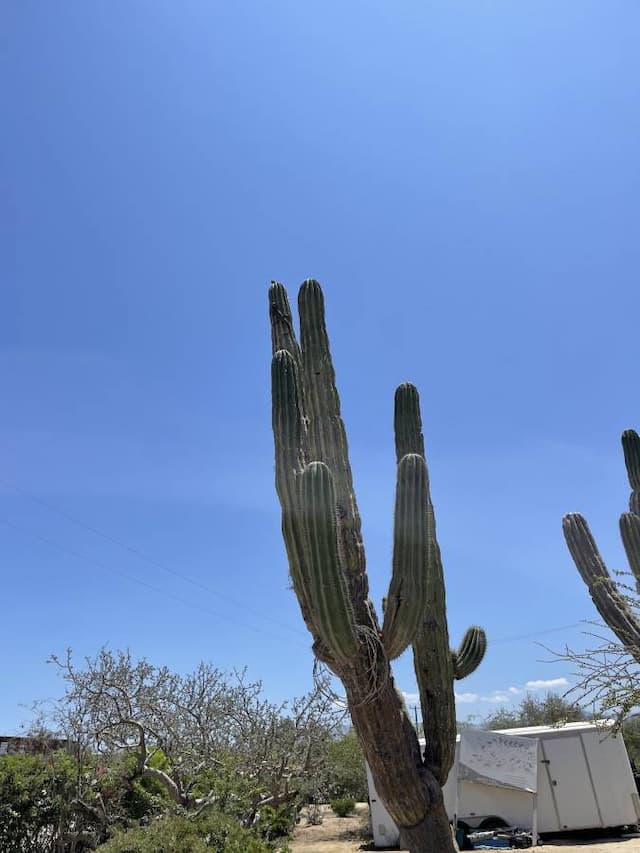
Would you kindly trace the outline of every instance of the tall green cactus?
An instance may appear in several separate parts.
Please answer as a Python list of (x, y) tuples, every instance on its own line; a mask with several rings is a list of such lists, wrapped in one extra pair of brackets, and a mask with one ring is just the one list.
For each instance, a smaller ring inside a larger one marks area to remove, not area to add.
[[(397, 472), (392, 573), (382, 627), (369, 597), (361, 528), (325, 323), (324, 300), (319, 283), (307, 279), (299, 292), (300, 346), (296, 339), (287, 292), (281, 284), (273, 283), (268, 294), (272, 335), (272, 392), (277, 490), (282, 509), (282, 529), (294, 588), (307, 627), (314, 639), (314, 653), (342, 679), (354, 723), (378, 790), (411, 853), (449, 853), (454, 850), (441, 790), (453, 763), (456, 733), (453, 682), (474, 672), (484, 656), (487, 646), (484, 631), (476, 625), (468, 630), (457, 652), (450, 649), (446, 617), (444, 579), (430, 494), (417, 389), (407, 382), (396, 389), (395, 422)], [(425, 745), (422, 755), (412, 724), (394, 686), (390, 663), (411, 645), (421, 700)]]
[[(629, 605), (628, 598), (613, 580), (600, 553), (586, 521), (580, 514), (572, 513), (563, 518), (563, 530), (568, 547), (578, 570), (588, 589), (597, 610), (631, 656), (640, 664), (640, 622), (633, 608)], [(630, 567), (640, 595), (640, 438), (634, 430), (626, 430), (622, 436), (622, 445), (629, 482), (632, 490), (629, 503), (630, 511), (622, 514), (620, 518), (620, 533)]]

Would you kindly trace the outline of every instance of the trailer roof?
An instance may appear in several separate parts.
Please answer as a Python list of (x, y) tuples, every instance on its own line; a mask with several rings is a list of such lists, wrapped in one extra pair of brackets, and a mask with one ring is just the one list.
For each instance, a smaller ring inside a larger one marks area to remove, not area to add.
[(572, 722), (556, 725), (548, 725), (494, 730), (496, 733), (510, 735), (525, 735), (553, 733), (566, 733), (574, 731), (602, 730), (609, 729), (614, 725), (614, 720), (595, 720), (589, 721)]

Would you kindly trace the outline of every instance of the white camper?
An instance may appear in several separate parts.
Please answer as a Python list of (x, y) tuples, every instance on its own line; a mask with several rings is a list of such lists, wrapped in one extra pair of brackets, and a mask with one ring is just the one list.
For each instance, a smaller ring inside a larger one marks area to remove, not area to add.
[[(612, 736), (606, 723), (581, 722), (555, 726), (545, 726), (505, 730), (494, 733), (497, 737), (487, 737), (483, 747), (481, 733), (474, 732), (473, 737), (480, 735), (480, 746), (464, 747), (461, 761), (460, 735), (456, 751), (456, 760), (444, 789), (445, 804), (451, 821), (457, 813), (458, 825), (468, 830), (515, 826), (535, 831), (552, 834), (574, 830), (616, 828), (636, 825), (640, 820), (640, 803), (622, 734)], [(379, 799), (367, 768), (374, 843), (376, 847), (393, 847), (399, 843), (399, 831)], [(518, 766), (518, 772), (505, 775), (505, 759), (523, 737), (537, 740), (537, 764), (527, 779), (520, 771), (526, 762), (511, 757), (513, 767)], [(475, 755), (481, 763), (476, 764), (465, 755)]]

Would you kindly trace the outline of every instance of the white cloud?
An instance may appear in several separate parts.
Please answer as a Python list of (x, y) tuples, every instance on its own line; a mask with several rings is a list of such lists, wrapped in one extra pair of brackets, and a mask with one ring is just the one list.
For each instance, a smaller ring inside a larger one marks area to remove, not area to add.
[(504, 691), (495, 691), (489, 695), (483, 696), (480, 697), (481, 701), (492, 703), (502, 703), (510, 701), (512, 699), (512, 695)]
[(456, 701), (462, 703), (472, 703), (476, 702), (480, 698), (477, 693), (469, 692), (465, 692), (461, 693), (456, 693), (455, 696)]
[[(511, 706), (518, 701), (526, 691), (534, 691), (569, 687), (569, 681), (563, 677), (550, 679), (530, 679), (521, 687), (513, 685), (506, 688), (496, 689), (483, 694), (471, 691), (455, 693), (455, 699), (458, 704), (464, 704), (485, 703), (493, 705), (501, 704)], [(401, 691), (408, 708), (420, 705), (419, 693), (415, 690), (411, 692)]]
[(544, 680), (531, 680), (526, 682), (525, 687), (527, 689), (534, 690), (568, 686), (568, 682), (566, 678), (559, 678)]

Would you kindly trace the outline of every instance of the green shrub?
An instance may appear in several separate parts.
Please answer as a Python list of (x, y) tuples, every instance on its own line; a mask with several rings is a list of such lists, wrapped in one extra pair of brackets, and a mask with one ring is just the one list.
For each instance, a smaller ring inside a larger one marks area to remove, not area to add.
[(65, 753), (60, 752), (48, 756), (23, 754), (2, 756), (0, 760), (0, 849), (5, 853), (19, 853), (30, 850), (37, 850), (43, 853), (57, 849), (60, 827), (65, 825), (69, 818), (68, 804), (74, 795), (75, 767), (73, 760)]
[(250, 830), (244, 828), (236, 821), (214, 810), (195, 818), (191, 818), (184, 815), (170, 815), (155, 820), (148, 826), (118, 832), (107, 844), (99, 847), (100, 853), (270, 853), (274, 848)]
[(355, 730), (351, 730), (331, 741), (328, 746), (327, 784), (329, 799), (348, 798), (353, 798), (357, 801), (367, 801), (368, 791), (364, 757)]
[(330, 806), (334, 813), (340, 817), (345, 817), (354, 812), (356, 803), (354, 799), (345, 797), (343, 798), (335, 799), (330, 802)]
[(257, 825), (257, 830), (263, 838), (269, 841), (274, 839), (286, 837), (291, 833), (294, 827), (298, 816), (297, 809), (291, 806), (282, 806), (276, 809), (270, 806), (265, 806), (260, 809), (259, 818)]

